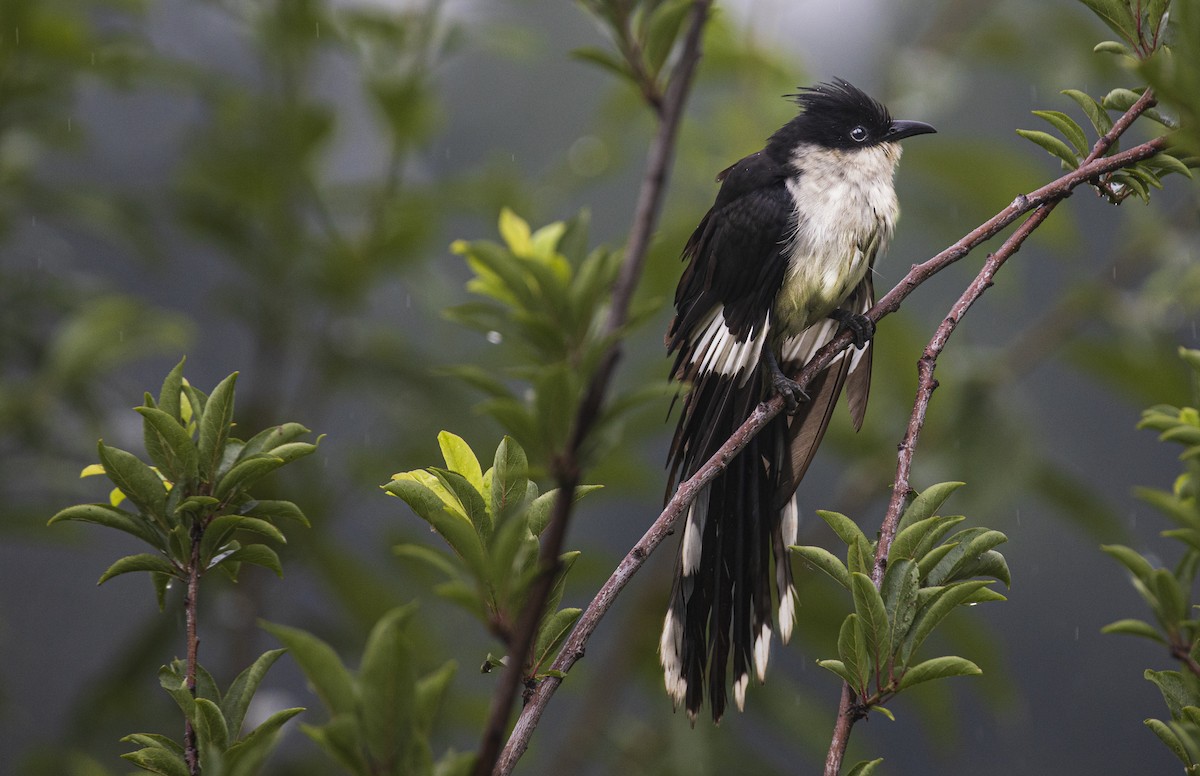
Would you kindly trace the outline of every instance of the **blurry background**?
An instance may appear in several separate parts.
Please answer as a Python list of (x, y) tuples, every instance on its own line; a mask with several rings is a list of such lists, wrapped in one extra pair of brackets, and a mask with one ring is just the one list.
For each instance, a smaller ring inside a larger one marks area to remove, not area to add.
[[(39, 774), (123, 774), (121, 735), (139, 730), (177, 735), (175, 711), (154, 672), (183, 649), (178, 601), (160, 615), (140, 574), (93, 584), (114, 557), (134, 551), (125, 536), (86, 527), (45, 527), (46, 518), (70, 503), (104, 500), (108, 488), (77, 473), (95, 458), (95, 439), (140, 450), (141, 420), (129, 409), (186, 353), (188, 380), (205, 389), (239, 369), (238, 421), (251, 429), (290, 419), (329, 435), (315, 455), (272, 482), (276, 495), (297, 501), (314, 524), (284, 549), (285, 581), (249, 568), (236, 588), (211, 580), (202, 609), (202, 660), (223, 683), (272, 643), (255, 618), (309, 628), (355, 660), (370, 624), (392, 605), (419, 598), (439, 627), (425, 634), (433, 666), (448, 654), (460, 661), (439, 744), (474, 749), (495, 677), (474, 671), (493, 644), (475, 623), (431, 593), (430, 576), (391, 557), (394, 542), (429, 536), (421, 521), (377, 489), (394, 472), (439, 463), (435, 434), (445, 427), (489, 456), (503, 430), (472, 408), (480, 396), (438, 370), (453, 364), (499, 365), (504, 349), (444, 319), (442, 309), (467, 300), (465, 266), (447, 248), (452, 239), (495, 239), (498, 210), (507, 204), (536, 227), (590, 209), (593, 241), (619, 247), (626, 235), (652, 121), (633, 92), (570, 51), (606, 43), (580, 6), (558, 0), (338, 2), (331, 0), (0, 0), (0, 772)], [(1040, 229), (967, 319), (939, 365), (940, 386), (917, 456), (914, 485), (966, 480), (948, 508), (1010, 535), (1011, 601), (958, 614), (929, 655), (955, 650), (983, 666), (984, 678), (925, 685), (855, 730), (849, 759), (884, 756), (886, 774), (1165, 773), (1174, 760), (1141, 724), (1162, 702), (1141, 670), (1172, 666), (1150, 643), (1098, 633), (1104, 623), (1145, 612), (1122, 570), (1096, 548), (1106, 541), (1152, 550), (1166, 521), (1130, 496), (1134, 484), (1168, 488), (1178, 471), (1173, 451), (1133, 428), (1144, 405), (1192, 401), (1177, 345), (1199, 346), (1200, 226), (1196, 185), (1176, 176), (1148, 208), (1132, 199), (1117, 211), (1082, 189)], [(760, 144), (795, 111), (783, 94), (840, 75), (888, 102), (894, 116), (931, 121), (940, 134), (908, 143), (898, 182), (905, 217), (876, 287), (881, 290), (1013, 199), (1057, 175), (1058, 164), (1012, 131), (1040, 127), (1030, 109), (1074, 110), (1061, 88), (1101, 93), (1139, 82), (1091, 46), (1110, 35), (1080, 3), (733, 0), (719, 4), (688, 110), (665, 212), (640, 294), (664, 307), (629, 339), (618, 382), (627, 387), (666, 376), (662, 339), (681, 246), (715, 194), (714, 174)], [(813, 662), (834, 652), (831, 628), (849, 601), (814, 570), (798, 569), (803, 591), (799, 639), (777, 654), (769, 681), (717, 729), (670, 712), (654, 654), (675, 550), (664, 546), (602, 626), (536, 735), (520, 773), (809, 773), (823, 760), (838, 700), (838, 682)], [(839, 509), (871, 532), (878, 526), (912, 400), (918, 351), (983, 257), (978, 254), (925, 286), (879, 328), (872, 406), (862, 433), (850, 435), (842, 412), (801, 492), (807, 523), (801, 542), (838, 548), (813, 509)], [(583, 505), (567, 543), (584, 551), (564, 603), (581, 606), (659, 511), (668, 425), (665, 400), (626, 423), (623, 444), (584, 478), (607, 486)], [(268, 709), (307, 704), (311, 723), (323, 713), (287, 658), (273, 670), (258, 701)], [(285, 775), (336, 772), (298, 731), (290, 730), (269, 771)], [(986, 641), (961, 628), (967, 617), (988, 624)]]

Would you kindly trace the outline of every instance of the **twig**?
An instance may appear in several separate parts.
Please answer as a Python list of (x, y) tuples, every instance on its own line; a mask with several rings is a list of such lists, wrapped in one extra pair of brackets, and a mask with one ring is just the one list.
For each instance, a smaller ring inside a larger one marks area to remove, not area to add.
[[(913, 457), (931, 398), (938, 385), (934, 375), (937, 360), (964, 315), (991, 285), (1000, 268), (1049, 215), (1057, 204), (1071, 194), (1074, 188), (1084, 181), (1093, 181), (1102, 186), (1098, 176), (1156, 154), (1166, 144), (1162, 137), (1108, 158), (1102, 156), (1142, 113), (1155, 103), (1152, 91), (1147, 89), (1131, 108), (1116, 121), (1110, 131), (1101, 136), (1086, 159), (1075, 171), (1025, 197), (1020, 197), (1005, 210), (1034, 203), (1033, 213), (1004, 242), (999, 250), (989, 255), (980, 271), (956, 301), (931, 338), (918, 362), (918, 387), (913, 409), (903, 439), (898, 447), (897, 468), (890, 499), (879, 534), (872, 575), (876, 588), (882, 584), (887, 558), (903, 508), (911, 494), (910, 477)], [(844, 683), (837, 717), (825, 763), (824, 776), (838, 776), (854, 723), (866, 715), (855, 707), (849, 685)], [(1130, 154), (1120, 165), (1098, 173), (1091, 172), (1095, 167), (1108, 165)]]
[[(559, 490), (548, 525), (540, 536), (539, 573), (532, 583), (510, 644), (509, 659), (494, 695), (475, 771), (476, 775), (509, 774), (525, 750), (533, 728), (529, 726), (521, 739), (513, 735), (501, 755), (501, 742), (508, 723), (517, 686), (521, 683), (525, 657), (532, 647), (544, 607), (555, 578), (580, 475), (585, 442), (597, 419), (621, 351), (619, 338), (613, 337), (578, 407), (566, 447), (551, 463)], [(695, 0), (680, 58), (672, 73), (661, 105), (653, 105), (660, 118), (657, 132), (647, 154), (646, 170), (639, 193), (625, 259), (613, 291), (613, 297), (605, 329), (610, 336), (624, 327), (660, 209), (684, 105), (700, 55), (700, 43), (712, 0)]]
[[(200, 551), (203, 534), (203, 527), (198, 517), (191, 527), (191, 551), (187, 570), (187, 587), (186, 596), (184, 601), (187, 649), (185, 681), (186, 687), (194, 698), (196, 692), (199, 639), (198, 634), (197, 607), (201, 572)], [(197, 733), (190, 720), (185, 716), (184, 754), (190, 776), (198, 776), (201, 772)]]

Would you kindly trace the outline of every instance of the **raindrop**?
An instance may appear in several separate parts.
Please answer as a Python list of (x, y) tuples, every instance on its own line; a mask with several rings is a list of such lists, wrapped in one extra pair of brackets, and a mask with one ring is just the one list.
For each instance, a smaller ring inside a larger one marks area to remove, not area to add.
[(1191, 322), (1191, 326), (1192, 336), (1195, 340), (1197, 336), (1197, 325), (1194, 319)]
[(1021, 514), (1019, 509), (1015, 510), (1015, 517), (1016, 523), (1019, 527), (1020, 526), (1021, 522)]
[(321, 34), (320, 23), (318, 20), (315, 25), (315, 30), (316, 36), (319, 40)]
[(72, 120), (69, 116), (67, 119), (67, 124), (68, 132), (72, 132)]
[(486, 338), (489, 343), (498, 345), (502, 342), (503, 338), (502, 334), (497, 331), (493, 330), (486, 333)]
[(411, 308), (411, 294), (406, 294), (405, 303), (406, 310)]
[(125, 337), (125, 333), (124, 329), (120, 329), (118, 334), (119, 340), (119, 341), (123, 342)]
[(1079, 642), (1080, 634), (1080, 628), (1076, 625), (1074, 632), (1074, 639)]

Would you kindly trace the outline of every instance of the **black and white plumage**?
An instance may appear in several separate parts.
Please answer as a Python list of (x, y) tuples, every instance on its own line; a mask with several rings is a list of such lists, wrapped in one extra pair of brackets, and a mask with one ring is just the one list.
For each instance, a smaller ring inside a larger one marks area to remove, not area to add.
[[(873, 305), (872, 267), (891, 239), (898, 213), (893, 181), (902, 138), (935, 130), (925, 123), (892, 120), (884, 106), (841, 79), (804, 90), (794, 97), (803, 112), (771, 136), (765, 148), (737, 162), (718, 176), (722, 187), (683, 251), (687, 264), (675, 296), (676, 315), (667, 333), (667, 347), (675, 356), (673, 378), (689, 385), (669, 455), (670, 491), (699, 468), (747, 418), (757, 404), (780, 391), (792, 412), (776, 417), (697, 497), (686, 515), (673, 591), (659, 647), (667, 691), (694, 721), (707, 694), (715, 722), (722, 718), (730, 684), (739, 710), (743, 706), (752, 668), (760, 683), (765, 677), (777, 606), (780, 638), (787, 642), (795, 623), (795, 593), (785, 548), (797, 540), (798, 511), (794, 494), (823, 436), (838, 397), (845, 387), (854, 428), (863, 422), (870, 380), (872, 323), (862, 315)], [(793, 374), (844, 326), (853, 330), (857, 348), (844, 352), (802, 392), (786, 375)]]

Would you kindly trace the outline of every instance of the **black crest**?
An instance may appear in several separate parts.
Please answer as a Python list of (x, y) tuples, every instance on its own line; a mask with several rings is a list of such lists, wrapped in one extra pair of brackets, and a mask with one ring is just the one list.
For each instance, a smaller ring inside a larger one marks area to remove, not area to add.
[(767, 150), (776, 160), (784, 161), (796, 146), (802, 143), (812, 143), (829, 148), (848, 149), (873, 145), (885, 139), (892, 125), (890, 114), (885, 106), (845, 80), (836, 77), (831, 83), (824, 83), (802, 89), (796, 94), (790, 95), (801, 108), (803, 112), (774, 134), (768, 142)]

